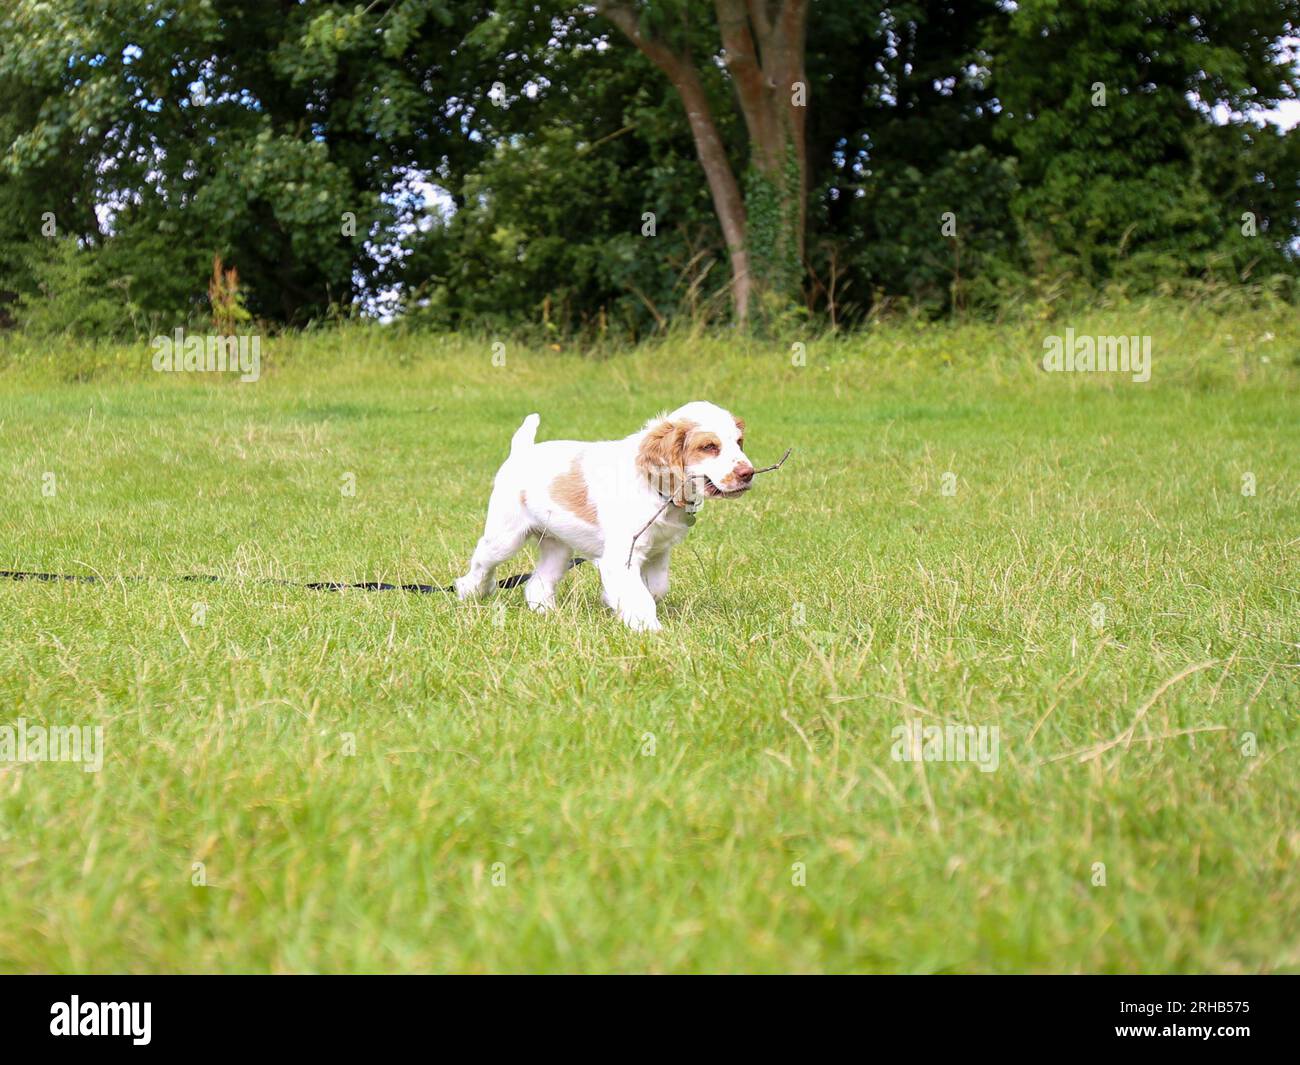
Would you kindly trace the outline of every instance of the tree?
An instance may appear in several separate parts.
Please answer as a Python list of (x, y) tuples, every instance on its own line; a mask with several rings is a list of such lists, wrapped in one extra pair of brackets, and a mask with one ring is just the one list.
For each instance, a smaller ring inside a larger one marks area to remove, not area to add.
[[(457, 52), (482, 15), (435, 0), (395, 0), (363, 7), (348, 0), (269, 3), (264, 0), (180, 0), (163, 6), (90, 0), (21, 0), (0, 15), (0, 209), (17, 221), (0, 222), (0, 234), (41, 246), (41, 217), (53, 213), (60, 235), (70, 234), (117, 276), (129, 276), (143, 310), (166, 319), (200, 310), (214, 252), (238, 267), (253, 313), (272, 321), (300, 324), (393, 279), (393, 266), (373, 251), (400, 238), (401, 220), (393, 192), (406, 174), (481, 159), (492, 146), (474, 138), (474, 123), (447, 103), (472, 98), (478, 87), (477, 55)], [(22, 257), (0, 251), (0, 271)]]
[[(1285, 42), (1300, 22), (1298, 0), (1229, 0), (1209, 6), (1189, 0), (1095, 0), (1065, 5), (1049, 0), (1023, 0), (989, 43), (996, 56), (993, 86), (1002, 107), (1001, 127), (1020, 161), (1021, 188), (1013, 203), (1019, 224), (1043, 257), (1097, 285), (1115, 280), (1144, 288), (1157, 279), (1205, 276), (1221, 264), (1234, 263), (1241, 281), (1265, 258), (1267, 270), (1288, 271), (1287, 246), (1296, 237), (1296, 128), (1281, 137), (1250, 122), (1248, 115), (1300, 94), (1300, 78)], [(1261, 240), (1244, 239), (1239, 227), (1244, 213), (1257, 217)], [(1209, 115), (1215, 108), (1229, 118), (1220, 126)], [(1067, 47), (1072, 62), (1058, 62)]]
[[(692, 52), (689, 4), (684, 1), (662, 4), (599, 0), (596, 10), (633, 43), (666, 77), (682, 101), (730, 259), (732, 300), (737, 323), (747, 324), (755, 293), (770, 293), (779, 298), (792, 296), (803, 274), (809, 164), (805, 132), (809, 99), (804, 64), (808, 0), (713, 0), (719, 49), (698, 60)], [(730, 77), (749, 139), (744, 194), (726, 149), (701, 76), (701, 65), (711, 62), (718, 54)]]
[(820, 2), (810, 20), (806, 67), (819, 101), (809, 120), (808, 137), (812, 182), (809, 262), (815, 290), (829, 302), (829, 285), (836, 283), (837, 321), (853, 321), (877, 299), (903, 298), (931, 314), (988, 303), (997, 277), (1015, 271), (1019, 241), (1009, 207), (1017, 177), (1008, 145), (996, 138), (998, 115), (989, 82), (992, 59), (984, 43), (1009, 16), (1004, 0), (911, 0), (882, 6)]
[[(174, 0), (164, 5), (92, 0), (12, 0), (0, 10), (0, 320), (32, 321), (40, 295), (82, 284), (129, 315), (75, 314), (77, 329), (134, 328), (206, 316), (205, 284), (216, 252), (238, 269), (248, 307), (260, 320), (297, 325), (399, 285), (403, 309), (440, 327), (637, 336), (730, 301), (739, 322), (781, 312), (801, 291), (810, 314), (834, 304), (836, 324), (851, 322), (879, 300), (901, 299), (928, 313), (987, 308), (1021, 297), (1044, 277), (1149, 291), (1184, 278), (1295, 278), (1300, 132), (1261, 127), (1252, 114), (1300, 91), (1285, 42), (1300, 24), (1300, 0), (1075, 0), (881, 0), (589, 0), (497, 0), (489, 8), (437, 0)], [(451, 210), (432, 211), (419, 198), (424, 179), (445, 191)], [(43, 317), (52, 329), (75, 303), (66, 298)]]
[[(503, 331), (540, 326), (546, 333), (595, 337), (607, 332), (634, 337), (660, 329), (679, 316), (694, 318), (728, 302), (727, 289), (709, 298), (726, 269), (716, 264), (722, 242), (680, 103), (636, 49), (621, 47), (598, 49), (606, 31), (592, 20), (564, 18), (530, 29), (512, 14), (505, 17), (508, 45), (496, 38), (479, 61), (485, 86), (498, 86), (480, 126), (492, 150), (471, 166), (445, 170), (435, 177), (456, 207), (435, 211), (405, 240), (403, 313), (438, 328)], [(518, 57), (508, 71), (492, 64), (498, 51)], [(728, 142), (737, 142), (743, 133), (724, 124), (720, 132)], [(709, 89), (720, 98), (726, 82), (717, 76)]]

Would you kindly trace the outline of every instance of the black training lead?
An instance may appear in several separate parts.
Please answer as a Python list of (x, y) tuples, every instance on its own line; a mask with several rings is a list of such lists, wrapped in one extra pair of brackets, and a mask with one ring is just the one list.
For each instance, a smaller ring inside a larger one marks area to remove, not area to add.
[[(262, 577), (257, 583), (304, 588), (316, 591), (339, 591), (352, 590), (375, 591), (402, 591), (421, 594), (455, 591), (454, 585), (442, 586), (409, 583), (395, 584), (380, 582), (344, 582), (330, 581), (300, 582)], [(77, 583), (105, 583), (116, 580), (134, 582), (146, 579), (138, 576), (104, 578), (93, 575), (0, 570), (0, 578), (18, 581), (30, 580), (51, 582), (58, 581)], [(533, 573), (526, 572), (498, 580), (498, 587), (503, 590), (513, 589), (529, 579)], [(214, 575), (198, 574), (194, 575), (181, 575), (165, 579), (194, 582), (220, 583), (223, 579)], [(585, 558), (576, 557), (571, 560), (569, 569), (585, 563)]]

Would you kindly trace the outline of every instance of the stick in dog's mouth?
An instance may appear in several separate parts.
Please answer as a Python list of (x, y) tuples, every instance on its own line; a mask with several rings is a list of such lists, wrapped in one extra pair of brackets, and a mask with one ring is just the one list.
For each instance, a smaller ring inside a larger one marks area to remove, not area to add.
[[(626, 567), (631, 568), (633, 553), (637, 541), (673, 501), (670, 496), (645, 525), (635, 534), (630, 545)], [(761, 473), (772, 472), (781, 468), (792, 452), (792, 448), (788, 448), (781, 459), (774, 465), (755, 470), (754, 475)]]
[(792, 452), (792, 448), (787, 448), (786, 452), (776, 464), (755, 470), (753, 475), (774, 471), (781, 468)]

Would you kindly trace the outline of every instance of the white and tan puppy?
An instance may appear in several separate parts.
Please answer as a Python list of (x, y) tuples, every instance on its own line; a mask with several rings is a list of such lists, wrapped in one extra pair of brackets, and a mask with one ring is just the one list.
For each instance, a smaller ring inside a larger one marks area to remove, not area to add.
[(601, 576), (604, 600), (632, 630), (659, 630), (656, 603), (667, 593), (670, 552), (687, 536), (694, 512), (706, 497), (736, 497), (749, 489), (755, 470), (743, 452), (744, 423), (713, 403), (692, 402), (647, 423), (642, 430), (618, 441), (535, 441), (540, 416), (531, 413), (512, 437), (510, 454), (496, 475), (485, 524), (466, 574), (454, 583), (460, 599), (482, 598), (492, 587), (495, 568), (514, 556), (529, 538), (539, 538), (537, 565), (524, 590), (528, 606), (543, 613), (554, 606), (556, 588), (576, 552), (595, 561)]

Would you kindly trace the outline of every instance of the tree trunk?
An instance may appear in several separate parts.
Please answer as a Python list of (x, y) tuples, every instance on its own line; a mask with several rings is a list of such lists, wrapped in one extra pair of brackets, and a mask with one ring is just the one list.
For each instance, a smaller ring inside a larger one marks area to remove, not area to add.
[(686, 110), (698, 157), (704, 170), (715, 210), (730, 257), (733, 311), (738, 325), (747, 325), (752, 283), (746, 241), (746, 222), (744, 202), (716, 126), (699, 76), (691, 62), (661, 42), (641, 33), (637, 16), (631, 8), (619, 4), (599, 3), (596, 8), (665, 74), (676, 90)]
[(806, 119), (807, 87), (804, 69), (807, 0), (715, 0), (726, 64), (735, 85), (750, 139), (750, 168), (744, 197), (719, 135), (699, 74), (691, 59), (641, 31), (638, 16), (630, 4), (601, 0), (596, 8), (666, 75), (682, 100), (730, 258), (733, 307), (737, 324), (748, 324), (754, 291), (771, 289), (788, 298), (803, 276), (807, 186)]
[(808, 0), (714, 0), (727, 68), (732, 78), (750, 139), (750, 172), (746, 182), (747, 246), (757, 287), (786, 299), (794, 297), (803, 274), (808, 182), (807, 173), (806, 122), (808, 91), (804, 62)]
[(739, 325), (747, 325), (752, 287), (745, 206), (734, 174), (713, 120), (703, 88), (693, 68), (686, 68), (682, 80), (674, 83), (686, 109), (698, 156), (702, 165), (730, 258), (732, 299), (735, 318)]

